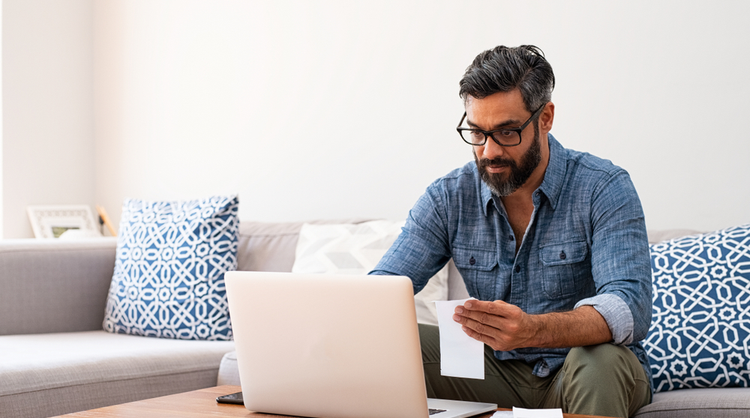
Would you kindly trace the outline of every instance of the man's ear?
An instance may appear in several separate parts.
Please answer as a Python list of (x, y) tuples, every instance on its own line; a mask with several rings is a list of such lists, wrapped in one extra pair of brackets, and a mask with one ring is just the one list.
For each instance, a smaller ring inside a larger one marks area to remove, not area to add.
[(539, 122), (540, 130), (546, 133), (551, 131), (554, 119), (554, 115), (555, 107), (554, 103), (548, 102), (539, 117)]

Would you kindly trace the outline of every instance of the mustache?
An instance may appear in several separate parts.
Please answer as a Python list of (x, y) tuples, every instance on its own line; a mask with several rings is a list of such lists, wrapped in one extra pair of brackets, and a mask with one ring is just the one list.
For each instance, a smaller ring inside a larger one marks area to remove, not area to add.
[(483, 158), (477, 161), (480, 168), (485, 168), (489, 166), (504, 166), (515, 167), (516, 165), (514, 161), (510, 159), (506, 159), (499, 157), (491, 159)]

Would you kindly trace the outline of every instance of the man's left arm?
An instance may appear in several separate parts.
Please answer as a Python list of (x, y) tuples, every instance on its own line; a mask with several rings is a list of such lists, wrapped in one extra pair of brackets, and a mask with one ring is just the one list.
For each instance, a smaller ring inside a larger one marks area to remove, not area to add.
[(604, 318), (592, 306), (585, 306), (566, 312), (532, 315), (524, 313), (519, 307), (500, 301), (487, 301), (469, 300), (462, 306), (456, 308), (454, 319), (463, 325), (462, 329), (470, 336), (488, 345), (497, 351), (508, 351), (519, 348), (533, 347), (548, 348), (586, 346), (612, 341), (612, 335)]
[(618, 344), (627, 344), (644, 339), (650, 325), (651, 311), (651, 278), (650, 259), (643, 212), (636, 192), (626, 172), (621, 171), (602, 184), (595, 190), (592, 201), (592, 240), (591, 257), (592, 273), (597, 291), (597, 295), (579, 301), (572, 311), (537, 315), (526, 314), (519, 308), (501, 301), (489, 302), (469, 301), (462, 307), (457, 307), (454, 320), (462, 324), (465, 332), (472, 337), (489, 345), (494, 349), (503, 351), (526, 347), (575, 347), (611, 342)]
[(646, 338), (651, 321), (652, 305), (651, 265), (645, 220), (641, 204), (636, 191), (627, 172), (621, 170), (608, 181), (600, 185), (595, 191), (592, 203), (592, 234), (591, 257), (592, 274), (597, 290), (597, 295), (577, 302), (575, 309), (591, 305), (604, 319), (612, 334), (612, 342), (616, 344), (629, 344)]

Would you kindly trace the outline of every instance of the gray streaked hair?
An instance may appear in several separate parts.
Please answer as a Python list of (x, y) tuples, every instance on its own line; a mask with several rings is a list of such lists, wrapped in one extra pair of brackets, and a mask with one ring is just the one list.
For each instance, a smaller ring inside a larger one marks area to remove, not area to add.
[(523, 98), (525, 106), (529, 112), (533, 112), (551, 100), (551, 94), (555, 84), (554, 74), (552, 68), (541, 49), (532, 45), (524, 45), (515, 47), (498, 46), (479, 54), (467, 69), (459, 83), (460, 87), (459, 95), (465, 102), (469, 96), (480, 99), (499, 92), (508, 92), (518, 88)]

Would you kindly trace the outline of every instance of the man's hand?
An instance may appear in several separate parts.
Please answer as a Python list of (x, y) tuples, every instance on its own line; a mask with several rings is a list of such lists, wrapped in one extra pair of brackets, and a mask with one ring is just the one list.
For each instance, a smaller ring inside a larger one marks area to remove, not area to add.
[(534, 347), (570, 347), (591, 345), (612, 341), (612, 335), (604, 318), (591, 306), (584, 306), (569, 312), (538, 315), (529, 315), (516, 306), (500, 301), (490, 301), (468, 300), (463, 306), (456, 307), (453, 319), (460, 324), (467, 335), (488, 345), (497, 351), (508, 351), (519, 348)]
[(462, 328), (467, 335), (488, 345), (497, 351), (508, 351), (518, 348), (535, 346), (532, 342), (537, 332), (530, 315), (522, 311), (519, 307), (500, 301), (493, 302), (474, 300), (469, 300), (462, 306), (456, 307), (453, 319), (462, 324)]

